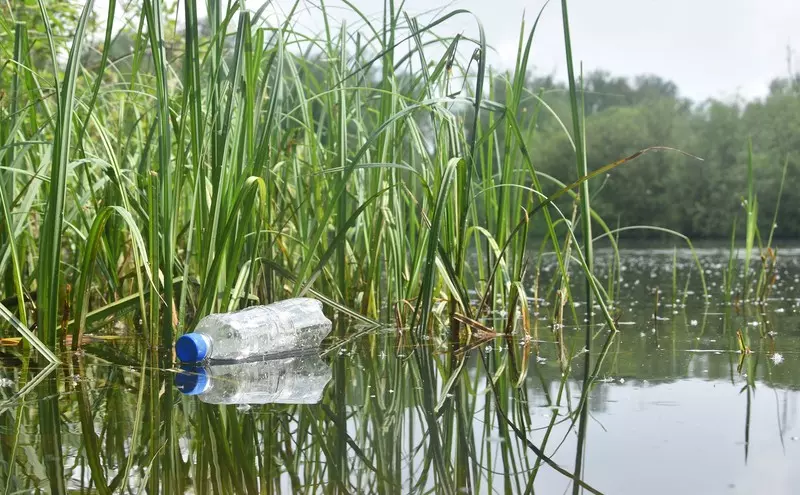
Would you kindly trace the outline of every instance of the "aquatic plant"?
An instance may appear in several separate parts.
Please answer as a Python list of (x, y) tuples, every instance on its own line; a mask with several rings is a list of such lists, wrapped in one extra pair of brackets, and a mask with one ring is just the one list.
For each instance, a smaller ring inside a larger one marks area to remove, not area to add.
[[(353, 476), (345, 453), (354, 453), (369, 469), (373, 491), (390, 491), (398, 486), (400, 450), (391, 426), (404, 421), (423, 423), (427, 438), (407, 440), (412, 450), (426, 448), (425, 468), (413, 485), (451, 492), (488, 485), (474, 460), (494, 455), (487, 433), (495, 428), (511, 448), (500, 453), (507, 472), (527, 469), (525, 477), (505, 481), (507, 490), (531, 489), (538, 471), (545, 465), (569, 479), (576, 490), (596, 491), (581, 475), (590, 392), (618, 331), (608, 305), (620, 287), (607, 291), (594, 272), (593, 228), (613, 240), (616, 235), (591, 208), (591, 181), (656, 148), (649, 148), (590, 171), (587, 163), (581, 83), (572, 59), (566, 0), (561, 3), (569, 78), (570, 115), (563, 120), (525, 85), (538, 21), (521, 25), (515, 70), (502, 76), (502, 92), (490, 75), (489, 48), (479, 19), (466, 10), (453, 10), (426, 22), (403, 14), (388, 0), (380, 22), (349, 6), (360, 19), (358, 29), (333, 25), (325, 3), (320, 2), (323, 33), (305, 33), (294, 23), (299, 1), (277, 22), (269, 22), (265, 6), (252, 12), (238, 3), (209, 2), (207, 22), (201, 25), (195, 0), (181, 3), (182, 29), (170, 35), (164, 1), (144, 0), (140, 14), (110, 1), (103, 40), (92, 57), (83, 50), (92, 2), (85, 5), (71, 41), (56, 37), (48, 26), (48, 3), (38, 2), (51, 59), (41, 61), (30, 48), (27, 29), (12, 16), (0, 24), (15, 50), (2, 70), (10, 75), (12, 106), (2, 107), (0, 157), (4, 170), (0, 193), (3, 217), (0, 256), (4, 303), (0, 315), (43, 355), (72, 367), (71, 376), (86, 377), (81, 349), (86, 336), (112, 322), (133, 341), (129, 349), (89, 348), (97, 357), (137, 370), (133, 378), (113, 373), (103, 378), (119, 388), (134, 378), (137, 395), (118, 397), (113, 386), (102, 392), (106, 414), (125, 419), (130, 430), (95, 431), (94, 395), (79, 378), (72, 389), (82, 430), (80, 463), (88, 464), (93, 487), (101, 493), (127, 490), (173, 493), (185, 490), (192, 478), (199, 493), (277, 491), (284, 468), (294, 491), (311, 490), (323, 481), (346, 492)], [(332, 350), (377, 338), (360, 334), (352, 319), (378, 326), (395, 323), (399, 344), (369, 347), (366, 365), (380, 367), (376, 354), (404, 350), (409, 359), (394, 359), (368, 386), (389, 387), (397, 394), (386, 402), (364, 391), (363, 404), (375, 413), (355, 417), (348, 412), (346, 371), (341, 360), (335, 364), (332, 400), (315, 409), (270, 409), (261, 417), (240, 418), (234, 409), (180, 401), (169, 382), (173, 341), (207, 314), (306, 293), (320, 298), (338, 318)], [(529, 412), (519, 408), (530, 363), (537, 362), (528, 307), (531, 290), (548, 303), (562, 378), (548, 404), (554, 409), (540, 445), (528, 438)], [(575, 172), (567, 184), (538, 172), (529, 149), (541, 111), (560, 121), (575, 154)], [(48, 380), (39, 393), (38, 425), (51, 492), (65, 493), (68, 470), (59, 424), (58, 382)], [(480, 348), (481, 380), (492, 392), (483, 436), (474, 434), (469, 419), (478, 414), (473, 393), (478, 380), (464, 372), (472, 349), (488, 337), (507, 340), (502, 346)], [(545, 450), (559, 425), (578, 426), (578, 449), (573, 472), (557, 464)], [(556, 256), (557, 269), (546, 277), (538, 272), (534, 289), (527, 278), (531, 253)], [(455, 17), (474, 18), (475, 36), (441, 36), (437, 32)], [(577, 403), (572, 405), (567, 380), (578, 362), (582, 373)], [(583, 329), (582, 347), (558, 333), (566, 324)], [(185, 459), (180, 433), (190, 426), (197, 432)], [(523, 98), (535, 98), (540, 104), (532, 116), (518, 112)], [(403, 395), (418, 395), (415, 411), (405, 420)], [(115, 30), (117, 18), (126, 18), (136, 29)], [(347, 428), (352, 420), (361, 422), (354, 439)], [(17, 440), (3, 458), (17, 458)], [(444, 358), (424, 341), (447, 348)], [(63, 354), (69, 337), (74, 355)], [(66, 66), (59, 54), (68, 45)], [(580, 279), (584, 291), (572, 292)]]
[[(238, 4), (210, 3), (206, 24), (201, 26), (195, 2), (182, 5), (182, 32), (169, 34), (163, 29), (167, 18), (161, 1), (148, 1), (139, 15), (111, 1), (102, 44), (91, 44), (85, 33), (92, 4), (84, 6), (65, 66), (60, 56), (65, 42), (46, 29), (50, 60), (31, 50), (25, 25), (2, 20), (6, 39), (13, 40), (14, 52), (2, 70), (11, 76), (10, 105), (2, 107), (3, 217), (0, 266), (7, 302), (23, 326), (35, 326), (40, 342), (53, 351), (68, 332), (76, 349), (88, 329), (125, 316), (147, 347), (169, 349), (177, 335), (191, 329), (201, 315), (293, 295), (314, 294), (343, 315), (411, 326), (423, 335), (437, 327), (433, 318), (443, 318), (455, 338), (463, 332), (458, 317), (479, 319), (495, 309), (507, 312), (512, 332), (518, 312), (527, 310), (527, 254), (533, 226), (544, 227), (543, 249), (556, 253), (560, 269), (553, 279), (570, 281), (572, 263), (587, 282), (583, 298), (601, 304), (603, 321), (614, 328), (604, 304), (608, 297), (592, 272), (592, 217), (588, 193), (590, 180), (630, 160), (631, 156), (590, 172), (586, 167), (578, 76), (574, 73), (569, 49), (571, 120), (577, 168), (572, 184), (541, 182), (527, 145), (536, 128), (537, 117), (517, 115), (521, 99), (535, 97), (524, 84), (539, 17), (529, 29), (522, 23), (515, 70), (505, 75), (501, 101), (492, 99), (498, 88), (486, 87), (489, 49), (479, 19), (475, 19), (477, 38), (437, 36), (436, 30), (455, 17), (471, 17), (469, 11), (455, 10), (425, 23), (401, 13), (388, 1), (381, 25), (354, 9), (361, 22), (357, 30), (331, 27), (325, 4), (320, 4), (326, 30), (318, 36), (298, 31), (294, 23), (298, 3), (277, 24), (268, 22), (265, 7), (250, 12)], [(575, 189), (578, 211), (569, 221), (558, 207)], [(574, 238), (583, 248), (566, 258), (564, 239)], [(120, 17), (139, 25), (136, 30), (114, 26)], [(39, 12), (47, 28), (48, 4), (42, 1)], [(574, 300), (569, 282), (563, 288), (566, 302)], [(583, 321), (575, 311), (569, 312), (575, 324)], [(565, 39), (570, 42), (564, 3)]]

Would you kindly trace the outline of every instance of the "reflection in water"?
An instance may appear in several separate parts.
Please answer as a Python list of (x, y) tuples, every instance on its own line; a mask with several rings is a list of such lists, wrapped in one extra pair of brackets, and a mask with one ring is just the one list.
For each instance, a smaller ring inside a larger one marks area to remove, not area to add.
[[(657, 258), (626, 262), (625, 281), (646, 295), (618, 300), (622, 325), (595, 380), (583, 394), (583, 331), (565, 326), (563, 350), (557, 347), (548, 320), (534, 320), (541, 343), (494, 338), (466, 353), (430, 338), (414, 350), (407, 334), (371, 333), (336, 345), (324, 361), (317, 357), (220, 365), (177, 374), (175, 369), (155, 369), (152, 354), (139, 355), (125, 345), (97, 345), (59, 367), (43, 371), (27, 360), (0, 364), (0, 379), (14, 386), (0, 388), (0, 486), (5, 493), (68, 492), (117, 493), (527, 493), (566, 493), (572, 489), (579, 403), (588, 403), (589, 413), (581, 479), (585, 493), (634, 494), (706, 493), (711, 494), (796, 493), (800, 482), (800, 420), (800, 321), (793, 286), (800, 266), (783, 276), (768, 308), (734, 308), (713, 297), (709, 305), (699, 298), (686, 297), (686, 307), (670, 305), (671, 274), (661, 278)], [(661, 306), (650, 294), (661, 286), (665, 291)], [(599, 343), (609, 333), (598, 326)], [(707, 273), (708, 286), (720, 282)], [(501, 319), (486, 324), (502, 329)], [(256, 404), (248, 408), (231, 406), (240, 403)], [(559, 363), (562, 353), (573, 360)]]
[(200, 401), (211, 404), (316, 404), (321, 400), (323, 392), (332, 375), (330, 368), (317, 354), (313, 353), (282, 358), (224, 364), (212, 364), (196, 367), (185, 367), (183, 371), (175, 376), (175, 386), (185, 395), (196, 395)]

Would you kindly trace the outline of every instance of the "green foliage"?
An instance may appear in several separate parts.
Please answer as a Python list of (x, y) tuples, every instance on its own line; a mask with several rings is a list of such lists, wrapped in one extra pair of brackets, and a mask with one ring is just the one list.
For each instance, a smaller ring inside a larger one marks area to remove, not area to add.
[[(417, 333), (438, 332), (444, 319), (454, 339), (464, 336), (460, 317), (479, 318), (494, 310), (527, 312), (528, 225), (542, 229), (557, 253), (560, 268), (553, 280), (569, 280), (570, 259), (561, 252), (563, 239), (574, 237), (575, 222), (567, 222), (552, 200), (582, 189), (581, 219), (585, 233), (595, 213), (588, 203), (589, 179), (625, 163), (616, 156), (610, 168), (586, 167), (581, 137), (575, 176), (553, 190), (542, 186), (529, 144), (535, 140), (538, 111), (520, 115), (536, 27), (521, 26), (517, 65), (507, 84), (490, 85), (488, 51), (480, 21), (463, 9), (446, 12), (426, 25), (388, 5), (382, 26), (365, 17), (366, 29), (354, 33), (344, 25), (335, 28), (321, 5), (326, 27), (322, 34), (304, 33), (294, 22), (294, 9), (274, 26), (238, 3), (210, 2), (207, 20), (200, 22), (195, 1), (174, 10), (163, 0), (147, 0), (138, 12), (112, 0), (105, 25), (93, 24), (88, 6), (67, 37), (47, 23), (49, 2), (40, 0), (48, 56), (30, 48), (29, 31), (21, 24), (6, 26), (15, 43), (2, 66), (6, 95), (0, 110), (0, 159), (4, 165), (0, 249), (1, 298), (12, 299), (23, 325), (34, 311), (41, 338), (51, 350), (69, 333), (76, 349), (89, 327), (117, 315), (149, 350), (170, 349), (176, 335), (191, 329), (202, 315), (310, 292), (341, 313), (372, 321), (392, 321), (414, 327)], [(435, 30), (457, 16), (475, 21), (475, 38), (441, 37)], [(596, 300), (605, 298), (593, 280), (590, 249), (577, 258)], [(580, 114), (577, 85), (568, 111)], [(502, 160), (492, 160), (496, 146), (502, 146)], [(505, 330), (513, 333), (518, 323), (513, 317)], [(181, 31), (174, 29), (182, 13)]]
[[(703, 161), (676, 154), (650, 154), (633, 166), (619, 168), (602, 181), (602, 192), (595, 195), (592, 205), (604, 218), (618, 218), (621, 225), (653, 224), (676, 230), (694, 238), (727, 238), (736, 212), (741, 212), (742, 200), (747, 189), (748, 140), (752, 139), (756, 193), (761, 203), (758, 220), (761, 226), (770, 226), (785, 161), (789, 159), (788, 176), (800, 171), (800, 86), (781, 79), (773, 82), (771, 91), (765, 98), (747, 102), (710, 100), (697, 104), (680, 97), (675, 85), (653, 76), (632, 81), (596, 71), (586, 76), (586, 136), (590, 169), (651, 145), (670, 146), (700, 157)], [(574, 160), (570, 143), (555, 119), (545, 114), (540, 120), (541, 130), (533, 147), (539, 169), (563, 180), (570, 178), (569, 166)], [(800, 192), (788, 189), (783, 192), (783, 215), (778, 217), (776, 236), (786, 238), (800, 236), (800, 225), (787, 216), (800, 206)], [(530, 92), (543, 91), (545, 101), (554, 109), (562, 109), (567, 103), (566, 88), (548, 79), (531, 79)]]

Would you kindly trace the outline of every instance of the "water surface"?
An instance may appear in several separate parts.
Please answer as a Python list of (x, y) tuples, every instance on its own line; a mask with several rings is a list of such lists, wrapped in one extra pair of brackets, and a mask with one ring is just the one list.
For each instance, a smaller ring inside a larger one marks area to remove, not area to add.
[[(422, 337), (415, 348), (410, 333), (392, 330), (370, 331), (343, 342), (332, 338), (322, 360), (267, 367), (262, 371), (211, 373), (215, 389), (238, 404), (222, 405), (206, 403), (203, 395), (185, 395), (174, 385), (181, 369), (157, 369), (148, 356), (130, 353), (124, 344), (94, 344), (59, 367), (43, 369), (9, 351), (4, 352), (0, 377), (0, 478), (7, 493), (67, 492), (190, 493), (344, 492), (348, 493), (505, 492), (571, 493), (573, 486), (577, 438), (576, 409), (580, 403), (583, 383), (583, 327), (564, 327), (564, 348), (559, 350), (546, 301), (530, 301), (535, 338), (490, 339), (466, 351), (432, 336)], [(765, 307), (736, 300), (744, 278), (737, 275), (730, 303), (723, 292), (728, 252), (710, 247), (698, 251), (709, 294), (706, 298), (690, 250), (623, 249), (620, 294), (613, 311), (620, 325), (588, 394), (589, 415), (580, 481), (599, 492), (613, 494), (705, 494), (796, 493), (800, 482), (800, 422), (798, 418), (800, 250), (780, 250), (776, 280)], [(598, 324), (593, 353), (595, 362), (610, 332)], [(614, 256), (600, 249), (597, 270), (606, 274)], [(503, 314), (483, 323), (503, 329)], [(552, 263), (544, 262), (542, 274), (556, 269)], [(255, 398), (283, 403), (249, 404)], [(577, 300), (576, 313), (583, 316), (584, 306)], [(245, 393), (260, 386), (260, 396)], [(537, 462), (539, 450), (549, 459)]]

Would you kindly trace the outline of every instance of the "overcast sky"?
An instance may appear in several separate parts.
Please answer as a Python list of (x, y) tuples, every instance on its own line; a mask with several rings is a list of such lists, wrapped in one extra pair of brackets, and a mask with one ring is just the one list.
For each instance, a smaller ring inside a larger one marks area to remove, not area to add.
[[(792, 58), (794, 70), (800, 69), (800, 0), (569, 0), (569, 11), (575, 60), (583, 62), (584, 70), (605, 69), (616, 75), (656, 74), (676, 82), (682, 94), (699, 101), (710, 97), (728, 99), (738, 96), (753, 98), (765, 94), (771, 79), (788, 74), (788, 59)], [(521, 20), (524, 13), (530, 25), (544, 2), (539, 0), (458, 0), (453, 2), (433, 0), (407, 0), (404, 8), (412, 14), (421, 14), (437, 8), (465, 8), (476, 14), (484, 25), (487, 41), (497, 52), (488, 58), (493, 65), (513, 66)], [(565, 74), (560, 0), (553, 0), (546, 8), (534, 42), (532, 64), (539, 73), (553, 73), (561, 79)], [(436, 29), (439, 34), (476, 34), (475, 21), (462, 15), (461, 20)], [(328, 0), (326, 4), (336, 16), (354, 26), (355, 18), (339, 0)], [(362, 11), (380, 18), (383, 0), (352, 0)], [(319, 11), (310, 6), (298, 21), (310, 28), (319, 28)], [(274, 0), (278, 11), (294, 2)], [(259, 3), (249, 0), (246, 5), (254, 7)], [(797, 48), (789, 57), (787, 50)]]

